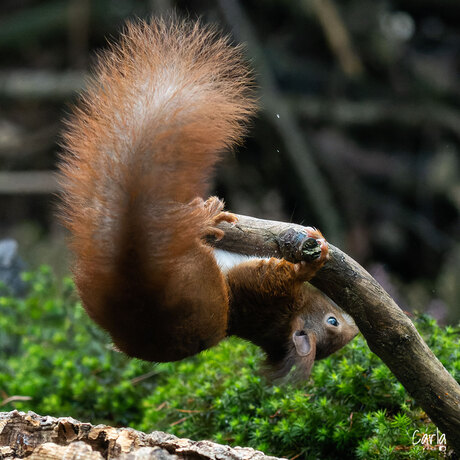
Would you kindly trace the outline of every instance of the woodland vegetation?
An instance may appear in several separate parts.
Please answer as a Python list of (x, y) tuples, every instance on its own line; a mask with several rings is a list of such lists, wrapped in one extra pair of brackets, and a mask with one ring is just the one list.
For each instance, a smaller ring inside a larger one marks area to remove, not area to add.
[[(269, 384), (263, 377), (263, 355), (257, 348), (241, 340), (233, 338), (202, 354), (177, 363), (155, 364), (129, 359), (112, 349), (107, 336), (91, 322), (76, 299), (70, 278), (59, 283), (47, 266), (25, 276), (30, 289), (26, 298), (0, 297), (0, 410), (33, 411), (41, 415), (66, 416), (95, 425), (102, 423), (114, 427), (129, 427), (149, 433), (155, 429), (195, 440), (206, 439), (233, 446), (249, 446), (278, 457), (391, 459), (406, 458), (416, 459), (439, 458), (441, 445), (435, 438), (431, 446), (422, 435), (436, 434), (436, 427), (382, 361), (371, 351), (361, 334), (340, 351), (314, 364), (311, 379), (307, 382)], [(433, 318), (423, 315), (413, 319), (424, 340), (456, 380), (460, 380), (459, 328), (449, 326), (441, 329)]]
[(205, 21), (212, 21), (244, 43), (255, 69), (261, 108), (245, 144), (219, 166), (213, 189), (234, 212), (265, 218), (319, 227), (326, 238), (362, 264), (414, 320), (426, 343), (459, 382), (460, 256), (460, 78), (460, 3), (455, 0), (343, 0), (245, 0), (191, 1), (155, 0), (2, 0), (0, 16), (0, 236), (18, 239), (22, 257), (31, 268), (48, 262), (59, 275), (52, 276), (48, 268), (40, 268), (27, 275), (29, 288), (24, 299), (6, 293), (0, 300), (0, 402), (3, 410), (33, 410), (42, 415), (70, 416), (89, 422), (132, 427), (147, 431), (159, 429), (196, 439), (209, 438), (224, 444), (252, 446), (268, 454), (299, 458), (425, 458), (439, 454), (412, 443), (412, 433), (435, 433), (437, 429), (361, 337), (335, 355), (314, 365), (312, 379), (305, 385), (269, 386), (258, 372), (262, 358), (256, 348), (232, 339), (211, 352), (180, 363), (155, 366), (137, 361), (128, 361), (110, 348), (106, 336), (91, 324), (75, 301), (71, 283), (66, 277), (69, 264), (63, 241), (64, 234), (54, 218), (57, 187), (53, 177), (63, 116), (83, 83), (93, 53), (107, 44), (107, 38), (117, 36), (126, 18), (145, 17), (175, 8), (179, 14), (201, 15)]

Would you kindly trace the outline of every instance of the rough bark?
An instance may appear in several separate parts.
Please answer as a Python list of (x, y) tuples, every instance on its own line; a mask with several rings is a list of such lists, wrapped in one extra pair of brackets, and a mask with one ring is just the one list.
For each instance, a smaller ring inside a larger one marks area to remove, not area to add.
[(237, 447), (233, 448), (208, 441), (192, 441), (188, 439), (181, 439), (163, 432), (154, 432), (147, 434), (128, 428), (115, 428), (103, 425), (94, 426), (88, 423), (82, 423), (70, 417), (57, 418), (37, 415), (33, 412), (24, 413), (15, 410), (11, 412), (0, 412), (0, 459), (26, 458), (33, 460), (73, 458), (83, 460), (94, 460), (111, 459), (132, 460), (145, 459), (168, 460), (190, 459), (199, 460), (276, 460), (276, 457), (269, 457), (254, 449)]
[[(447, 442), (460, 456), (460, 386), (439, 361), (423, 340), (411, 321), (373, 277), (356, 262), (336, 247), (330, 245), (330, 258), (311, 283), (320, 289), (352, 316), (372, 351), (381, 358), (416, 401), (425, 411), (440, 430), (446, 435)], [(315, 252), (305, 235), (305, 227), (297, 225), (259, 219), (238, 215), (238, 222), (234, 224), (223, 223), (219, 225), (225, 232), (225, 237), (214, 245), (222, 249), (251, 255), (283, 257), (294, 262), (302, 260), (302, 248), (307, 246), (306, 260)], [(292, 242), (297, 240), (297, 247), (293, 249)]]

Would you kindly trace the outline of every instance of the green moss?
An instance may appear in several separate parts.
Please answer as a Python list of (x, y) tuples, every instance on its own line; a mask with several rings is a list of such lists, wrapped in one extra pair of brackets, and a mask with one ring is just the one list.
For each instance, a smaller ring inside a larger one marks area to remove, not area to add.
[[(301, 384), (269, 385), (260, 374), (261, 352), (254, 346), (233, 338), (200, 355), (180, 362), (156, 365), (126, 358), (112, 349), (109, 338), (89, 320), (76, 298), (71, 281), (67, 278), (58, 284), (46, 266), (25, 276), (31, 290), (25, 299), (0, 297), (0, 401), (13, 396), (27, 397), (31, 400), (16, 400), (3, 405), (2, 410), (32, 410), (38, 413), (56, 416), (69, 416), (94, 423), (105, 423), (115, 426), (128, 426), (145, 431), (161, 430), (196, 439), (211, 439), (226, 444), (252, 446), (271, 455), (304, 458), (437, 458), (437, 451), (430, 452), (412, 444), (413, 432), (436, 434), (436, 429), (380, 359), (369, 350), (363, 338), (359, 337), (338, 353), (315, 364), (311, 380)], [(433, 319), (423, 316), (415, 322), (428, 344), (456, 379), (460, 379), (459, 329), (454, 327), (440, 328)]]

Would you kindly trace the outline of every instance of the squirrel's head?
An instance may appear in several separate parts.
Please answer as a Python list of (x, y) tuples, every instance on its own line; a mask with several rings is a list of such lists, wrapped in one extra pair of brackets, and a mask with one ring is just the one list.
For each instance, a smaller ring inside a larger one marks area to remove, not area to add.
[(323, 359), (341, 348), (354, 338), (359, 331), (352, 318), (338, 307), (331, 299), (308, 283), (304, 283), (302, 301), (304, 305), (299, 315), (295, 316), (291, 323), (291, 330), (288, 339), (286, 356), (283, 361), (272, 365), (271, 378), (283, 378), (295, 364), (295, 378), (308, 379), (315, 360)]

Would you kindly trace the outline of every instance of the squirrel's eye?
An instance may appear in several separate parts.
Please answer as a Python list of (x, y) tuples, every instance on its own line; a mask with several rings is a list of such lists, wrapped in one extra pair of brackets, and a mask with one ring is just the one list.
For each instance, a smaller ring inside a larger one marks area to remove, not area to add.
[(335, 317), (331, 316), (327, 319), (327, 322), (332, 325), (337, 327), (339, 324), (339, 323)]

